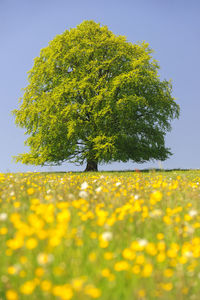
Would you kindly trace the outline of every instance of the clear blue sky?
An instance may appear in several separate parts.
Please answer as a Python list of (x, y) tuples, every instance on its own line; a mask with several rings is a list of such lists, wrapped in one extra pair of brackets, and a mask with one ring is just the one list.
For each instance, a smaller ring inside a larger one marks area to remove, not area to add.
[[(167, 134), (166, 143), (171, 149), (174, 155), (162, 164), (164, 168), (200, 168), (200, 94), (199, 90), (200, 82), (200, 1), (196, 0), (118, 0), (75, 0), (71, 1), (65, 0), (0, 0), (0, 31), (1, 35), (0, 58), (0, 78), (1, 98), (0, 121), (0, 172), (21, 172), (38, 170), (48, 171), (50, 169), (12, 163), (12, 156), (26, 151), (24, 144), (24, 130), (16, 127), (10, 112), (18, 106), (18, 99), (22, 94), (21, 89), (27, 85), (27, 71), (32, 67), (34, 58), (39, 55), (40, 49), (46, 46), (56, 35), (76, 26), (84, 20), (93, 20), (107, 26), (112, 31), (116, 34), (125, 35), (129, 41), (134, 42), (146, 40), (155, 51), (154, 57), (159, 61), (161, 67), (160, 72), (161, 78), (172, 79), (173, 85), (173, 94), (181, 108), (180, 119), (173, 122), (171, 132)], [(128, 164), (117, 163), (100, 167), (100, 169), (126, 169), (158, 167), (158, 162), (141, 164), (127, 163)], [(84, 166), (78, 167), (74, 165), (64, 164), (60, 167), (55, 167), (50, 170), (83, 170)]]

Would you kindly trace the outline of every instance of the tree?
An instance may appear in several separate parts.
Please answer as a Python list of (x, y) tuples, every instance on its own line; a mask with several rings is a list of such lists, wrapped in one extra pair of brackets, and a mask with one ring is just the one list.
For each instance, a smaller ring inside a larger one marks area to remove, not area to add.
[(170, 81), (160, 80), (158, 74), (158, 62), (152, 59), (152, 52), (147, 43), (132, 44), (123, 36), (116, 36), (105, 26), (101, 26), (93, 21), (85, 21), (73, 29), (67, 30), (62, 34), (55, 37), (46, 48), (42, 49), (39, 57), (35, 58), (33, 68), (29, 71), (28, 84), (24, 91), (19, 108), (13, 111), (16, 118), (16, 124), (25, 129), (28, 136), (25, 144), (30, 147), (30, 152), (18, 155), (15, 160), (26, 164), (45, 165), (58, 165), (65, 161), (82, 164), (87, 161), (86, 171), (97, 170), (98, 163), (105, 163), (113, 161), (125, 161), (143, 162), (156, 159), (165, 160), (172, 153), (165, 146), (164, 138), (167, 131), (171, 130), (170, 121), (179, 116), (179, 108), (172, 96), (172, 86)]

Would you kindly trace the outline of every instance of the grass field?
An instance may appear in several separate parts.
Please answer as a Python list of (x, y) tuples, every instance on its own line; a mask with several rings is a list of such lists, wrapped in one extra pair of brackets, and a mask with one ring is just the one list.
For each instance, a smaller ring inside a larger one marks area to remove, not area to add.
[(83, 300), (88, 299), (121, 300), (187, 299), (200, 300), (200, 171), (176, 171), (166, 172), (127, 172), (71, 173), (52, 173), (0, 174), (0, 299), (15, 300), (31, 299), (58, 299), (65, 300), (72, 299)]

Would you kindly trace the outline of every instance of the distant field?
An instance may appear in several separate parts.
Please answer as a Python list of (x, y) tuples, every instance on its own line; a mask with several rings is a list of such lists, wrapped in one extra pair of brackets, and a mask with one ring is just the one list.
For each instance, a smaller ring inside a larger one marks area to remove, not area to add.
[(142, 172), (59, 173), (42, 173), (0, 174), (0, 300), (72, 299), (79, 300), (93, 299), (114, 300), (153, 300), (157, 299), (168, 300), (174, 299), (183, 300), (200, 300), (200, 170), (196, 171)]

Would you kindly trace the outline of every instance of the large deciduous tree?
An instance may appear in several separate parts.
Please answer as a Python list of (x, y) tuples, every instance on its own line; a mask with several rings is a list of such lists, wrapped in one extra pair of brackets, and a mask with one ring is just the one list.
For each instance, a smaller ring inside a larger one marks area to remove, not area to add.
[(154, 159), (165, 160), (172, 153), (165, 146), (164, 138), (167, 131), (171, 130), (170, 121), (179, 116), (179, 108), (172, 96), (172, 87), (170, 81), (160, 80), (158, 73), (158, 63), (152, 59), (152, 52), (147, 43), (133, 44), (127, 41), (126, 37), (113, 34), (106, 26), (101, 26), (93, 21), (85, 21), (73, 29), (67, 30), (62, 34), (55, 37), (46, 48), (41, 49), (39, 57), (35, 58), (33, 68), (29, 71), (28, 84), (24, 91), (19, 108), (13, 111), (16, 117), (16, 124), (21, 127), (26, 128), (27, 139), (25, 143), (30, 147), (30, 152), (18, 155), (15, 160), (26, 164), (43, 165), (58, 165), (65, 161), (81, 163), (87, 162), (86, 170), (97, 170), (98, 163), (105, 163), (113, 161), (125, 161), (143, 162)]

